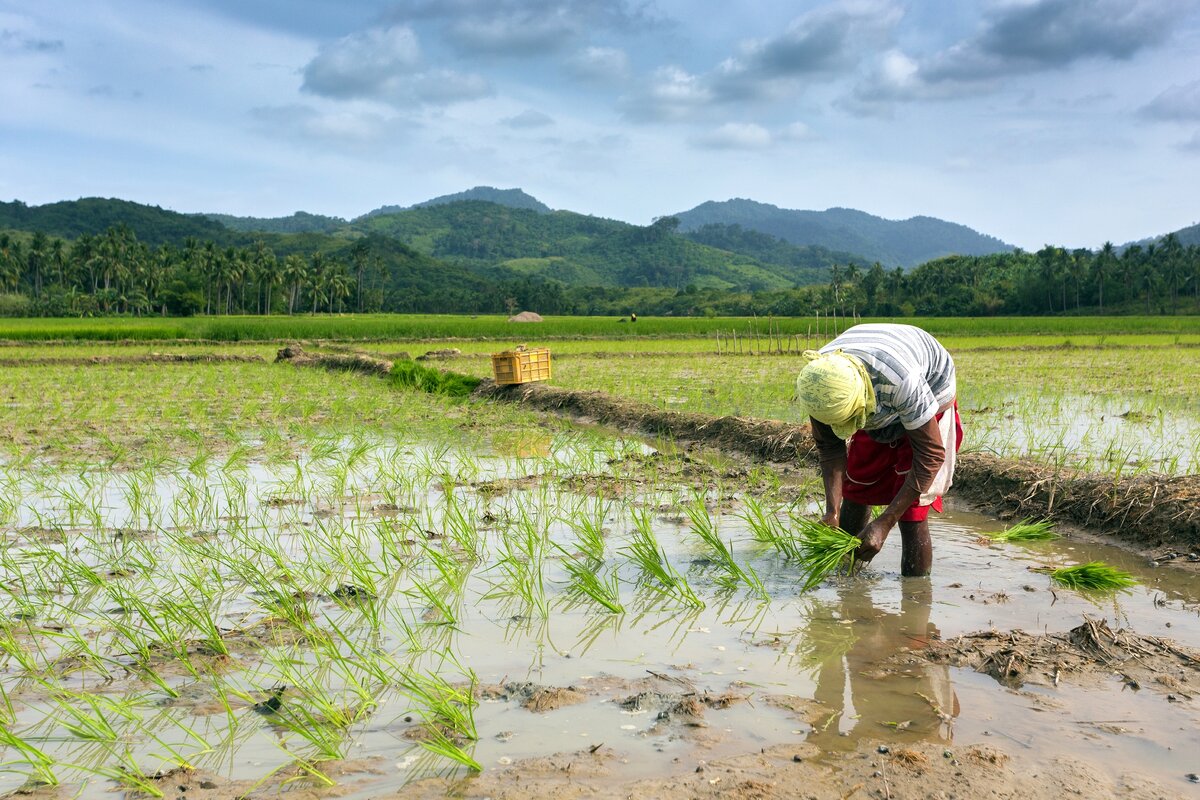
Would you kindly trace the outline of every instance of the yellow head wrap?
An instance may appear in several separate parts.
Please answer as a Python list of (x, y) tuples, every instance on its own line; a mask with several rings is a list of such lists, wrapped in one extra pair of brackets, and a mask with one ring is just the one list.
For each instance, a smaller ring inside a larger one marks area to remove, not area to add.
[(860, 360), (841, 351), (825, 354), (810, 350), (804, 352), (802, 357), (807, 362), (796, 380), (796, 396), (803, 413), (830, 426), (836, 435), (846, 440), (865, 425), (867, 418), (875, 412), (876, 405), (873, 387), (865, 367)]

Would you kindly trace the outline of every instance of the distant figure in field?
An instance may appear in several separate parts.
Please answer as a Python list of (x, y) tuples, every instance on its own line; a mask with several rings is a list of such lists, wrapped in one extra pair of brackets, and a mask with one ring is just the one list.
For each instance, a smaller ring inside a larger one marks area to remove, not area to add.
[(637, 321), (637, 317), (636, 313), (631, 313), (630, 317), (630, 321), (634, 323), (638, 322)]
[[(819, 351), (804, 352), (806, 362), (797, 379), (797, 402), (811, 421), (812, 433), (818, 449), (826, 499), (825, 521), (863, 539), (856, 557), (868, 562), (879, 552), (892, 528), (899, 522), (902, 538), (902, 575), (927, 575), (931, 569), (932, 549), (928, 525), (929, 509), (942, 512), (942, 495), (950, 488), (962, 432), (956, 401), (956, 371), (951, 355), (933, 336), (914, 326), (891, 324), (862, 324), (850, 328)], [(867, 520), (872, 506), (886, 506), (875, 520)]]

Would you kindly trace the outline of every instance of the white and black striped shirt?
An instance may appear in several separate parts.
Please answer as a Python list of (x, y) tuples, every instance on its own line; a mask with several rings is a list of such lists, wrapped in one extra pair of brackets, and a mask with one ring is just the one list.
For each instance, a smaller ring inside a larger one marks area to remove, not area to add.
[(906, 431), (923, 427), (941, 408), (956, 397), (956, 375), (954, 362), (947, 350), (930, 334), (915, 326), (877, 323), (852, 326), (819, 351), (824, 354), (839, 350), (862, 360), (871, 378), (876, 398), (876, 412), (866, 421), (865, 430), (875, 431), (893, 426), (898, 422)]

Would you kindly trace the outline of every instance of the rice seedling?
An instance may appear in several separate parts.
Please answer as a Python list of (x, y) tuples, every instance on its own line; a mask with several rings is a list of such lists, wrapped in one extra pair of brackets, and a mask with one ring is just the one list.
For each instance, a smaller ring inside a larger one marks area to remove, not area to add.
[(830, 575), (844, 567), (847, 573), (853, 572), (855, 552), (862, 543), (860, 539), (841, 530), (813, 520), (792, 518), (798, 529), (795, 538), (796, 561), (802, 572), (803, 582), (800, 591), (808, 591), (819, 585)]
[[(426, 673), (410, 667), (405, 669), (399, 677), (399, 686), (413, 704), (412, 711), (421, 717), (430, 728), (442, 727), (464, 740), (478, 740), (474, 711), (478, 703), (474, 695), (477, 678), (472, 670), (464, 670), (468, 683), (461, 687), (453, 685), (436, 673)], [(460, 670), (462, 665), (455, 664)]]
[(136, 793), (155, 798), (164, 798), (164, 793), (152, 777), (143, 772), (129, 745), (120, 747), (112, 746), (107, 749), (108, 756), (118, 763), (114, 765), (107, 764), (91, 767), (80, 767), (96, 774), (107, 778), (115, 783)]
[(84, 741), (105, 742), (115, 742), (122, 738), (115, 725), (131, 722), (136, 719), (136, 712), (129, 701), (119, 701), (107, 696), (88, 693), (75, 693), (59, 687), (43, 683), (50, 691), (50, 696), (57, 705), (59, 725), (76, 737)]
[(483, 768), (466, 749), (457, 743), (436, 726), (430, 726), (425, 729), (425, 734), (419, 741), (420, 746), (433, 754), (454, 762), (474, 772), (482, 772)]
[(672, 566), (665, 552), (655, 537), (650, 513), (644, 509), (631, 511), (635, 529), (629, 534), (629, 544), (620, 551), (637, 565), (643, 576), (642, 584), (657, 594), (675, 599), (692, 608), (704, 608), (705, 604), (688, 583), (685, 577)]
[(504, 578), (485, 597), (511, 597), (519, 599), (528, 611), (544, 617), (549, 613), (543, 574), (545, 543), (549, 537), (543, 526), (525, 507), (521, 507), (514, 525), (503, 530), (500, 539), (499, 557), (490, 569), (498, 569)]
[(1048, 573), (1052, 582), (1069, 589), (1092, 592), (1112, 592), (1121, 591), (1137, 585), (1137, 582), (1129, 573), (1099, 561), (1065, 567), (1042, 569)]
[(1047, 541), (1061, 538), (1053, 529), (1053, 525), (1049, 520), (1036, 521), (1025, 519), (998, 532), (985, 532), (985, 536), (995, 542), (1010, 543), (1010, 542)]
[[(776, 513), (771, 512), (756, 498), (749, 496), (743, 499), (743, 511), (739, 516), (749, 527), (756, 541), (769, 545), (787, 560), (794, 563), (802, 563), (806, 557), (801, 548), (800, 541), (785, 525)], [(796, 517), (788, 514), (794, 525), (798, 522)]]
[(5, 749), (10, 749), (21, 755), (19, 760), (0, 763), (0, 772), (8, 772), (12, 766), (25, 765), (29, 772), (21, 773), (26, 775), (28, 783), (33, 786), (56, 787), (60, 782), (53, 768), (58, 764), (57, 760), (18, 735), (8, 724), (0, 724), (0, 745)]
[(587, 558), (596, 561), (602, 561), (604, 557), (605, 545), (605, 538), (603, 528), (603, 523), (608, 511), (608, 504), (599, 500), (595, 505), (590, 516), (585, 511), (581, 513), (574, 513), (567, 519), (567, 523), (576, 535), (576, 546)]
[(563, 547), (557, 543), (552, 544), (561, 553), (563, 566), (572, 579), (568, 589), (568, 595), (575, 598), (587, 598), (614, 614), (623, 614), (625, 610), (620, 600), (619, 581), (615, 571), (610, 572), (605, 578), (598, 573), (603, 563), (590, 559), (576, 559)]
[(455, 398), (464, 398), (470, 395), (480, 383), (480, 379), (458, 373), (430, 368), (414, 361), (400, 361), (395, 363), (391, 373), (391, 380), (397, 386)]
[(736, 589), (739, 584), (744, 583), (756, 594), (763, 599), (768, 599), (768, 595), (764, 586), (752, 567), (740, 565), (734, 557), (731, 545), (720, 538), (715, 525), (709, 513), (702, 495), (697, 495), (692, 502), (684, 506), (684, 511), (691, 523), (691, 529), (706, 546), (714, 564), (720, 572), (716, 580), (717, 584), (725, 589)]

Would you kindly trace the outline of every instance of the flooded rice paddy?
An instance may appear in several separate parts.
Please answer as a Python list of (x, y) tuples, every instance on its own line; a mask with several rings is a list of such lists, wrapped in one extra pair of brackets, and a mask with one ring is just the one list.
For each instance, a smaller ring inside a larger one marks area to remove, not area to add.
[[(967, 668), (895, 659), (937, 640), (988, 629), (1063, 633), (1089, 617), (1200, 647), (1200, 589), (1194, 577), (1078, 535), (1049, 543), (993, 545), (979, 537), (1004, 523), (955, 508), (934, 520), (935, 568), (930, 579), (900, 579), (898, 535), (868, 570), (799, 594), (796, 569), (753, 525), (747, 499), (786, 525), (815, 509), (816, 476), (689, 456), (596, 430), (558, 428), (506, 437), (381, 434), (328, 438), (289, 458), (256, 459), (256, 445), (130, 469), (64, 467), (33, 458), (0, 466), (3, 584), (0, 600), (0, 704), (5, 742), (0, 792), (24, 788), (89, 797), (172, 791), (172, 770), (194, 769), (228, 797), (332, 786), (343, 796), (380, 797), (418, 787), (472, 797), (471, 775), (558, 753), (603, 752), (620, 766), (595, 784), (701, 770), (714, 759), (790, 744), (829, 764), (866, 743), (897, 747), (933, 744), (951, 760), (965, 743), (989, 742), (1035, 772), (1072, 758), (1113, 779), (1133, 770), (1182, 796), (1200, 765), (1200, 713), (1191, 697), (1130, 685), (1119, 675), (1055, 686), (1007, 686)], [(1125, 594), (1096, 597), (1053, 588), (1041, 568), (1097, 559), (1131, 570), (1141, 585)]]

